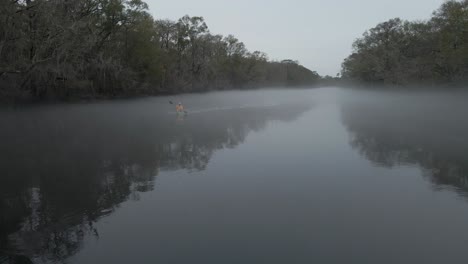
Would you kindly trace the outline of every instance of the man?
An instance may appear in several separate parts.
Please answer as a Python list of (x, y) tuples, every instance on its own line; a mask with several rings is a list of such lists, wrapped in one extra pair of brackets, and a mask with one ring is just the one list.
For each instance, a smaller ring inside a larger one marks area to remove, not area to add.
[(182, 104), (181, 103), (180, 101), (176, 107), (176, 112), (179, 113), (183, 113), (184, 112), (184, 108)]

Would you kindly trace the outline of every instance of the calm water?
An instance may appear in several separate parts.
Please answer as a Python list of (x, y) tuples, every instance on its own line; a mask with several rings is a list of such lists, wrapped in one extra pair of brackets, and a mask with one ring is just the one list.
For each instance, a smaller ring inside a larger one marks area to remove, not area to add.
[[(20, 109), (0, 109), (0, 263), (288, 263), (466, 263), (468, 243), (468, 98), (465, 94), (374, 92), (329, 88), (312, 90), (229, 92), (95, 103), (25, 107)], [(182, 101), (189, 112), (186, 117), (176, 116), (168, 101)]]

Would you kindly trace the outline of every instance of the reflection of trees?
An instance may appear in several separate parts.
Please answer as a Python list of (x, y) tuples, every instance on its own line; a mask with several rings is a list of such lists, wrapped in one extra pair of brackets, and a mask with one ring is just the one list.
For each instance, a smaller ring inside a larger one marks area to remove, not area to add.
[(20, 111), (8, 111), (0, 114), (1, 131), (0, 176), (0, 264), (5, 256), (11, 259), (26, 256), (45, 261), (62, 261), (79, 250), (85, 234), (100, 236), (93, 224), (99, 217), (111, 213), (122, 202), (130, 198), (138, 199), (138, 193), (152, 190), (154, 178), (160, 170), (204, 170), (215, 150), (233, 147), (243, 142), (249, 131), (263, 129), (269, 120), (291, 120), (309, 108), (303, 105), (288, 105), (264, 108), (241, 109), (190, 116), (181, 122), (176, 122), (174, 116), (165, 114), (155, 114), (132, 106), (91, 105), (87, 106), (43, 107)]
[(454, 188), (462, 195), (468, 195), (468, 161), (465, 156), (468, 151), (468, 141), (466, 137), (468, 130), (468, 124), (462, 122), (468, 109), (460, 104), (450, 105), (433, 102), (425, 102), (425, 104), (400, 102), (396, 107), (388, 104), (384, 100), (372, 103), (362, 103), (358, 105), (348, 105), (342, 108), (343, 122), (351, 134), (351, 140), (350, 144), (369, 160), (381, 166), (391, 167), (398, 165), (406, 165), (415, 164), (420, 166), (423, 170), (424, 174), (435, 186), (448, 186)]

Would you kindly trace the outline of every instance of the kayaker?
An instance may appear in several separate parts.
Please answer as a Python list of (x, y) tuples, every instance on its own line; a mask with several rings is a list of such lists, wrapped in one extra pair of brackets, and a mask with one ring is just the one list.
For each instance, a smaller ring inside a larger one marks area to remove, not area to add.
[(176, 112), (181, 113), (179, 112), (184, 112), (184, 108), (181, 102), (179, 102), (176, 107)]

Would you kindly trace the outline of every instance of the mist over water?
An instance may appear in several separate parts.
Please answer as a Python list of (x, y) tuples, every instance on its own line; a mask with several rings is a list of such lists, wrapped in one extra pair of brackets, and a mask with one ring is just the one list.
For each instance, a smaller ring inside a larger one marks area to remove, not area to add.
[[(468, 94), (461, 92), (414, 92), (354, 90), (343, 88), (239, 91), (65, 105), (47, 105), (0, 109), (0, 263), (21, 260), (37, 263), (387, 263), (465, 263), (468, 240), (468, 204), (466, 198), (468, 191), (468, 123), (466, 119)], [(189, 113), (185, 116), (175, 115), (175, 103), (181, 101)]]

